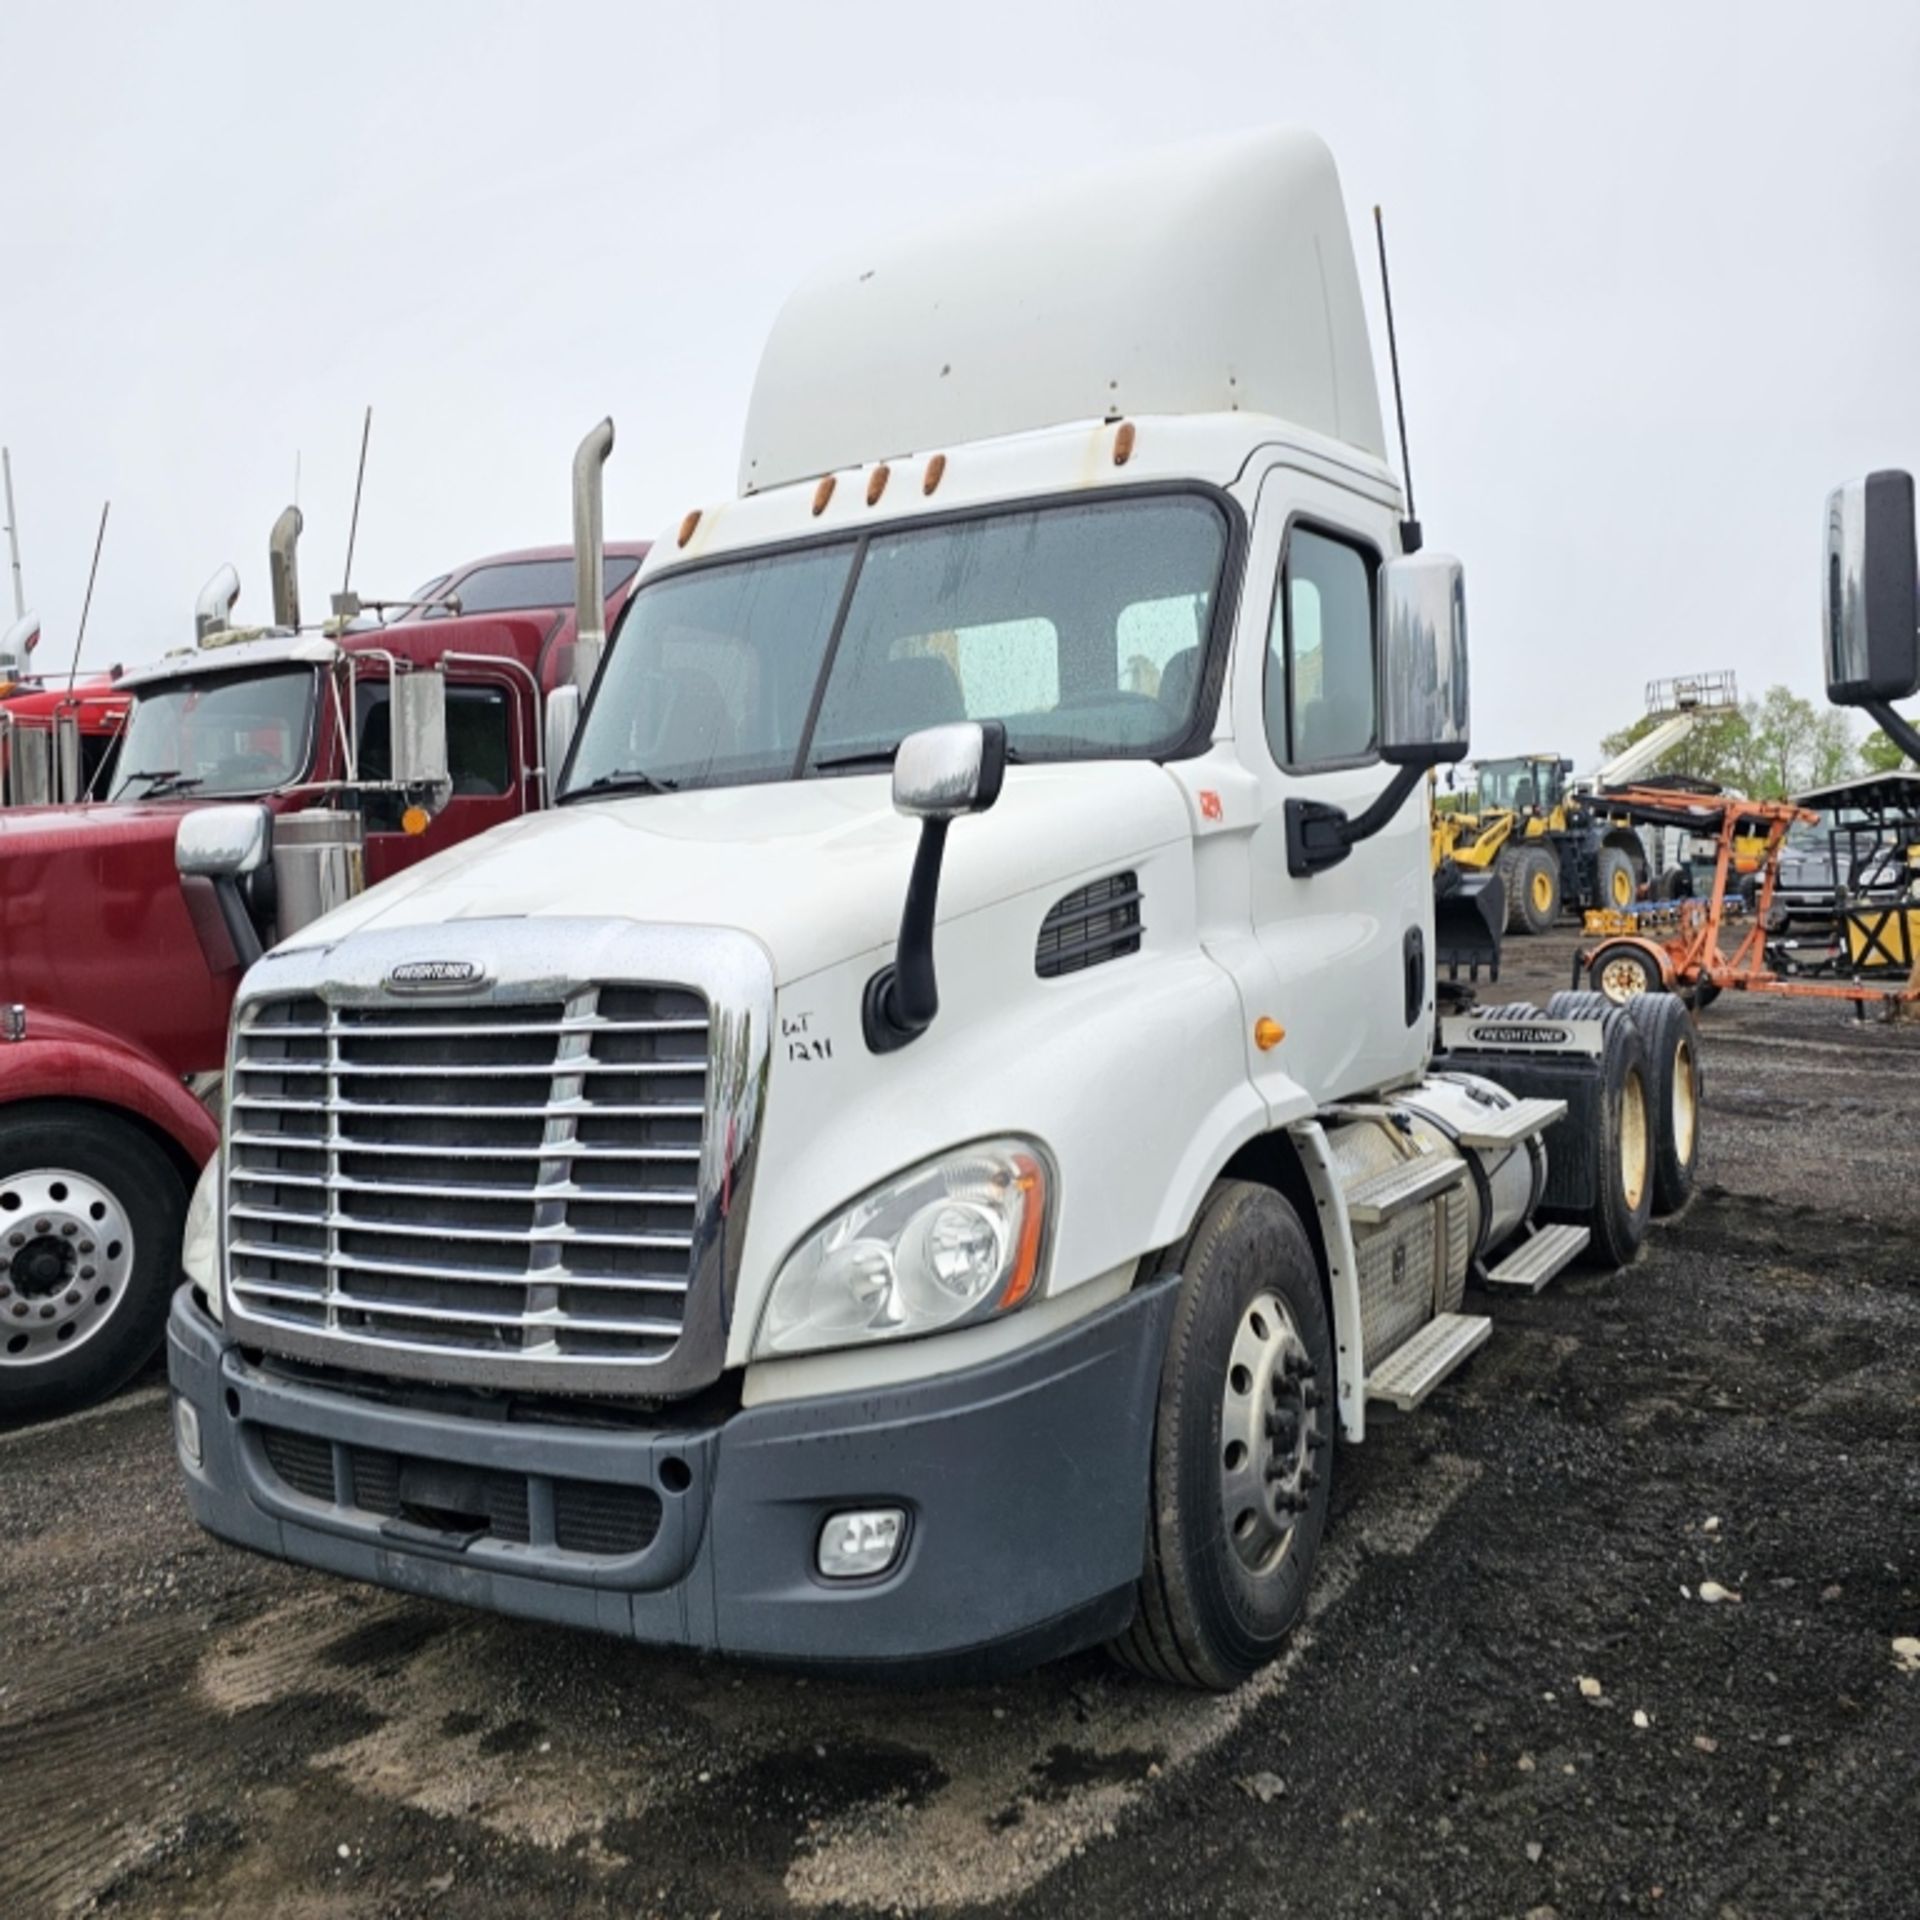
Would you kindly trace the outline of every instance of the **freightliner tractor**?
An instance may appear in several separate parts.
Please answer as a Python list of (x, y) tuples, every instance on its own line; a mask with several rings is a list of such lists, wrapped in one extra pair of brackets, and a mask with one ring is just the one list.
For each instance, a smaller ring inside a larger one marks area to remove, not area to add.
[[(87, 805), (10, 807), (0, 823), (0, 1420), (56, 1413), (116, 1389), (162, 1341), (189, 1192), (218, 1140), (217, 1102), (231, 1000), (248, 961), (336, 901), (461, 839), (544, 804), (546, 702), (577, 671), (571, 548), (501, 556), (431, 585), (378, 626), (365, 614), (317, 632), (300, 624), (295, 510), (277, 524), (271, 553), (276, 625), (249, 632), (228, 624), (239, 581), (223, 567), (200, 597), (197, 646), (117, 677), (119, 751), (104, 798)], [(261, 814), (261, 862), (238, 893), (175, 871), (181, 821), (245, 796)], [(645, 546), (623, 545), (606, 560), (610, 612), (625, 602)], [(43, 731), (35, 761), (44, 798), (49, 753)], [(54, 762), (72, 758), (72, 728), (56, 737)]]
[[(1691, 1176), (1694, 1107), (1669, 1084), (1676, 1017), (1553, 1018), (1532, 1008), (1441, 1015), (1425, 805), (1426, 770), (1467, 751), (1464, 601), (1458, 564), (1420, 551), (1389, 464), (1346, 217), (1331, 157), (1310, 135), (1268, 131), (1151, 162), (845, 262), (793, 296), (763, 351), (734, 498), (688, 512), (654, 546), (579, 720), (554, 809), (426, 863), (287, 939), (247, 973), (234, 1018), (222, 1157), (197, 1193), (168, 1337), (177, 1442), (193, 1512), (230, 1542), (387, 1586), (628, 1636), (761, 1658), (938, 1673), (1033, 1661), (1101, 1641), (1157, 1678), (1224, 1689), (1269, 1660), (1304, 1604), (1337, 1462), (1384, 1406), (1411, 1410), (1493, 1330), (1468, 1288), (1532, 1290), (1583, 1250), (1620, 1265)], [(186, 823), (181, 858), (242, 886), (255, 830), (244, 808)]]

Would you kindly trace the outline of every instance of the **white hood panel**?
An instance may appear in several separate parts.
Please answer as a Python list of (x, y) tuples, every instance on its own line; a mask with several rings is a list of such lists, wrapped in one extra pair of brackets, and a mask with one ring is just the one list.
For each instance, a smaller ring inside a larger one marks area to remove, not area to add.
[[(920, 828), (892, 809), (889, 777), (879, 774), (578, 803), (509, 824), (411, 869), (310, 925), (285, 943), (289, 950), (331, 944), (356, 932), (480, 918), (615, 915), (650, 924), (731, 927), (753, 935), (769, 950), (780, 985), (893, 941)], [(1065, 878), (1188, 836), (1184, 795), (1160, 766), (1140, 760), (1009, 769), (999, 802), (989, 812), (953, 823), (946, 850), (938, 916), (944, 923), (1054, 878)]]

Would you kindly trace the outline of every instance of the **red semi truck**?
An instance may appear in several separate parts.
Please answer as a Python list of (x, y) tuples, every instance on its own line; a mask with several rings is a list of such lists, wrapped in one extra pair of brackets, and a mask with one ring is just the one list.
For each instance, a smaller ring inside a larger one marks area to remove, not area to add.
[[(229, 1008), (244, 966), (257, 951), (345, 897), (454, 843), (545, 804), (547, 697), (589, 673), (599, 634), (580, 647), (573, 549), (552, 547), (497, 557), (436, 582), (397, 620), (330, 633), (298, 630), (297, 605), (283, 629), (238, 638), (214, 628), (192, 649), (118, 677), (131, 701), (112, 787), (104, 803), (0, 812), (0, 1420), (45, 1416), (111, 1393), (151, 1355), (163, 1332), (189, 1190), (218, 1141), (218, 1101)], [(272, 847), (243, 894), (176, 871), (176, 832), (187, 812), (240, 797), (264, 802), (272, 813)], [(646, 545), (620, 542), (605, 548), (600, 634), (623, 606)], [(421, 779), (415, 727), (424, 691), (444, 733), (440, 767)]]

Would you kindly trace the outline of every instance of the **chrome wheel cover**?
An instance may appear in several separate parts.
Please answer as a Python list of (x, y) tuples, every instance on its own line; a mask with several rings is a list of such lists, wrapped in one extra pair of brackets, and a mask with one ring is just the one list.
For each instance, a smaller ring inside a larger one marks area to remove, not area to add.
[(0, 1177), (0, 1368), (41, 1364), (79, 1347), (109, 1321), (125, 1294), (133, 1272), (135, 1244), (127, 1209), (112, 1191), (87, 1175), (61, 1168), (38, 1168)]
[(1225, 1537), (1242, 1568), (1253, 1576), (1271, 1572), (1287, 1556), (1297, 1516), (1305, 1511), (1321, 1474), (1315, 1456), (1326, 1444), (1321, 1412), (1323, 1396), (1292, 1312), (1276, 1294), (1262, 1290), (1243, 1310), (1230, 1354), (1221, 1402), (1219, 1477), (1221, 1517)]

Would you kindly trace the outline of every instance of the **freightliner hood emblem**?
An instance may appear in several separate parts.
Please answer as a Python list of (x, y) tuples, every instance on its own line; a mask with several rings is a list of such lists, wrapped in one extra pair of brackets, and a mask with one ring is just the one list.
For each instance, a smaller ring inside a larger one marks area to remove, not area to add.
[(413, 960), (394, 967), (386, 977), (386, 986), (391, 990), (412, 992), (459, 989), (479, 984), (484, 976), (484, 968), (476, 960)]

